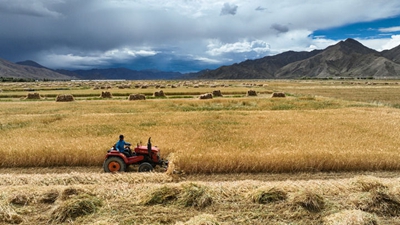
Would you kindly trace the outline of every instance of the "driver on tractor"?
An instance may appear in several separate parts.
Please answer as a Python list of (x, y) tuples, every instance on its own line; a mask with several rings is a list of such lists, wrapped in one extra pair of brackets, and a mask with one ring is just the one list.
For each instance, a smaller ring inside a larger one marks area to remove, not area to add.
[[(132, 145), (128, 142), (126, 142), (124, 141), (124, 137), (122, 134), (119, 136), (119, 140), (115, 145), (115, 149), (122, 153), (128, 157), (132, 156), (132, 152), (129, 146)], [(126, 146), (128, 147), (125, 147)]]

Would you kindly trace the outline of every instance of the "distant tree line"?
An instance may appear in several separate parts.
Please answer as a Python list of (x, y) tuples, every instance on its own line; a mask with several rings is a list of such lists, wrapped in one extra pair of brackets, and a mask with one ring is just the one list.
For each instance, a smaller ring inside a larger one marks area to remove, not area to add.
[[(6, 77), (0, 77), (0, 82), (26, 82), (43, 81), (54, 81), (51, 79), (44, 78), (39, 80), (38, 79), (26, 78), (22, 78)], [(63, 81), (65, 81), (64, 79)]]
[(0, 82), (32, 82), (36, 80), (29, 78), (22, 78), (6, 77), (0, 77)]
[(364, 77), (326, 77), (322, 78), (312, 77), (305, 76), (300, 78), (302, 80), (335, 80), (333, 79), (338, 80), (351, 80), (366, 79), (370, 80), (371, 79), (376, 79), (372, 76)]

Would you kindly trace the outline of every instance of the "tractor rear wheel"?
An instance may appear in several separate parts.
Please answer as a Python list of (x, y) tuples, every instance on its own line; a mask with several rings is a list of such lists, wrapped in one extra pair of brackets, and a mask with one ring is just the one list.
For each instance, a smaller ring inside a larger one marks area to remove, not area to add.
[(105, 172), (121, 172), (126, 170), (126, 166), (127, 167), (125, 163), (121, 158), (117, 157), (108, 157), (104, 162), (103, 167)]
[(153, 166), (149, 163), (145, 162), (141, 164), (140, 165), (138, 171), (141, 172), (149, 172), (153, 170)]

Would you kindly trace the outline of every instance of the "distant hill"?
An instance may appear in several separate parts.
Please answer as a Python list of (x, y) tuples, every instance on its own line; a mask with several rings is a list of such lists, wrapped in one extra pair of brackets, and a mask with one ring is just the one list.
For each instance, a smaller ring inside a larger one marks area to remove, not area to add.
[(197, 78), (213, 79), (293, 79), (305, 77), (316, 78), (341, 77), (373, 77), (377, 78), (388, 77), (393, 77), (400, 78), (400, 46), (390, 50), (379, 52), (366, 47), (354, 39), (347, 39), (346, 41), (342, 41), (323, 50), (316, 50), (309, 52), (297, 52), (289, 51), (273, 56), (269, 56), (259, 59), (253, 60), (249, 60), (229, 66), (223, 66), (214, 70), (211, 70), (197, 74)]
[(223, 66), (218, 68), (214, 70), (203, 71), (199, 74), (198, 78), (213, 79), (273, 79), (276, 72), (281, 68), (291, 63), (312, 57), (321, 52), (320, 50), (315, 50), (311, 52), (298, 52), (290, 51), (286, 52), (273, 56), (268, 56), (260, 59), (252, 60), (247, 60), (238, 64), (234, 64), (230, 66)]
[(394, 61), (392, 62), (400, 63), (400, 45), (390, 50), (386, 50), (382, 52), (382, 55), (390, 60)]
[[(175, 79), (179, 78), (183, 75), (178, 72), (169, 72), (154, 70), (144, 70), (140, 71), (132, 70), (125, 68), (108, 68), (106, 69), (101, 69), (79, 70), (64, 70), (62, 69), (52, 70), (57, 73), (62, 74), (71, 78), (76, 79), (90, 80), (101, 79), (115, 79), (138, 80), (161, 79)], [(30, 60), (27, 60), (22, 62), (18, 62), (15, 64), (26, 66), (44, 69), (51, 70), (35, 62)]]
[(15, 63), (19, 65), (30, 66), (38, 68), (42, 68), (52, 70), (39, 64), (38, 63), (31, 60), (27, 60), (25, 61), (17, 62)]
[(42, 66), (40, 67), (25, 65), (21, 65), (14, 63), (8, 61), (3, 59), (0, 59), (0, 77), (7, 78), (27, 79), (38, 80), (45, 80), (43, 79), (52, 80), (68, 80), (73, 79), (72, 77), (61, 74), (48, 69)]

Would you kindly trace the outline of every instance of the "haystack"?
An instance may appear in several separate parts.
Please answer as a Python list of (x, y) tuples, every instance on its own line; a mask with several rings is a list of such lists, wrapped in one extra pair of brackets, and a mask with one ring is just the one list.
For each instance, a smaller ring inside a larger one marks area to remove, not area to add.
[(281, 92), (274, 92), (271, 96), (271, 98), (278, 97), (286, 97), (285, 93)]
[(299, 205), (306, 210), (310, 212), (314, 212), (315, 213), (319, 212), (323, 210), (325, 206), (325, 202), (324, 198), (317, 194), (310, 191), (304, 191), (294, 198), (294, 203), (297, 205)]
[(252, 193), (251, 196), (253, 202), (261, 204), (266, 204), (274, 202), (286, 200), (287, 198), (287, 193), (284, 191), (276, 188), (272, 188), (268, 190), (264, 189), (265, 188), (260, 188)]
[(182, 185), (183, 191), (179, 194), (178, 199), (178, 204), (187, 207), (194, 207), (198, 209), (202, 209), (212, 205), (213, 201), (213, 199), (208, 188), (206, 186), (193, 183), (188, 183), (190, 184), (186, 184)]
[(40, 93), (28, 93), (26, 99), (41, 99), (41, 98), (39, 94)]
[(161, 90), (160, 91), (156, 91), (154, 94), (154, 97), (166, 97), (165, 93)]
[(116, 86), (120, 89), (131, 88), (131, 85), (129, 84), (123, 84)]
[(141, 94), (132, 94), (130, 95), (129, 96), (129, 100), (144, 100), (146, 99), (145, 95)]
[(46, 192), (40, 196), (39, 201), (41, 203), (49, 204), (53, 204), (58, 198), (59, 196), (59, 192), (55, 189), (53, 189), (51, 190), (47, 192)]
[(58, 95), (56, 98), (56, 102), (65, 102), (74, 101), (74, 99), (73, 95), (69, 94), (60, 94), (62, 95)]
[(165, 204), (170, 203), (178, 199), (178, 197), (180, 190), (176, 187), (167, 186), (163, 186), (161, 187), (156, 189), (143, 198), (142, 202), (144, 205), (148, 205)]
[(75, 196), (63, 202), (57, 207), (54, 210), (51, 215), (51, 221), (58, 223), (62, 223), (66, 221), (72, 221), (79, 217), (80, 217), (95, 213), (102, 205), (102, 201), (96, 197), (84, 194), (84, 195)]
[(102, 91), (101, 96), (99, 97), (104, 98), (112, 98), (112, 96), (111, 92), (106, 91)]
[(257, 96), (257, 95), (256, 91), (252, 90), (248, 90), (247, 95), (248, 96)]
[(220, 90), (214, 90), (212, 94), (214, 97), (222, 97), (223, 96)]
[(200, 95), (199, 99), (212, 99), (213, 97), (214, 96), (210, 93), (208, 93)]
[(365, 212), (361, 210), (344, 210), (330, 215), (324, 218), (324, 224), (329, 225), (351, 224), (352, 225), (368, 225), (379, 224), (378, 219), (376, 215)]

